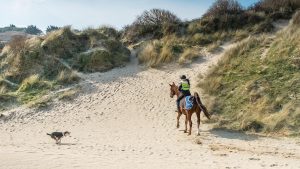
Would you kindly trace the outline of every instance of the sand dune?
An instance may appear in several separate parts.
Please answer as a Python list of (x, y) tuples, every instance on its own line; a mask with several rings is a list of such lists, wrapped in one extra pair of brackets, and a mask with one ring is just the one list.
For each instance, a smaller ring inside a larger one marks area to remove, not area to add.
[[(186, 74), (191, 80), (194, 92), (198, 73), (206, 74), (212, 64), (216, 64), (223, 54), (219, 54), (209, 55), (187, 67), (178, 67), (174, 65), (166, 66), (160, 69), (145, 69), (137, 65), (137, 60), (133, 57), (131, 62), (128, 66), (107, 72), (82, 75), (84, 79), (81, 83), (82, 91), (74, 101), (66, 102), (55, 102), (52, 107), (46, 110), (33, 110), (25, 108), (20, 108), (4, 113), (13, 115), (8, 122), (1, 121), (0, 150), (0, 169), (40, 169), (61, 168), (65, 169), (78, 168), (88, 169), (101, 168), (118, 168), (122, 169), (141, 168), (164, 168), (177, 169), (210, 168), (214, 169), (227, 168), (300, 168), (300, 141), (285, 138), (279, 139), (267, 138), (220, 130), (211, 130), (209, 126), (201, 124), (201, 136), (196, 136), (196, 127), (194, 123), (192, 136), (188, 136), (182, 132), (184, 122), (182, 117), (180, 130), (175, 128), (176, 119), (175, 106), (175, 100), (170, 98), (168, 83), (178, 80), (179, 75)], [(62, 138), (62, 145), (57, 145), (46, 134), (46, 132), (71, 130), (71, 137)], [(223, 45), (224, 51), (233, 45)], [(195, 115), (193, 119), (195, 124)]]

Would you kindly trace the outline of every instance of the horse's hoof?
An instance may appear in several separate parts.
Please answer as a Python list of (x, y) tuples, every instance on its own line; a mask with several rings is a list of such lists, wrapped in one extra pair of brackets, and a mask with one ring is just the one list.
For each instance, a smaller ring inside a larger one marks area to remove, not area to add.
[(200, 136), (200, 133), (198, 133), (197, 136)]
[(188, 133), (188, 136), (192, 135), (190, 134), (192, 133)]
[(175, 127), (179, 128), (181, 126), (178, 125)]
[(187, 133), (186, 129), (184, 132), (185, 133)]

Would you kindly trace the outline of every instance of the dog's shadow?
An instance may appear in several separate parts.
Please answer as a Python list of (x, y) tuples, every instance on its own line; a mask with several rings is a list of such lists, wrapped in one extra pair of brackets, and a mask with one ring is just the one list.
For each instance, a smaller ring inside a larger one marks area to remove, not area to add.
[(77, 145), (77, 143), (57, 143), (57, 145), (62, 146), (66, 146)]

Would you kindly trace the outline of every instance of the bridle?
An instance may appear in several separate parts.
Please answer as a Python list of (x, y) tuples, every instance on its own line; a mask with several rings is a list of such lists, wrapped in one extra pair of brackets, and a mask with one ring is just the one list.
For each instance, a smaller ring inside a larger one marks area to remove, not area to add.
[(176, 91), (176, 86), (173, 82), (173, 85), (170, 85), (170, 97), (173, 98), (176, 94), (177, 96)]
[(170, 93), (170, 97), (173, 98), (176, 93), (173, 88), (173, 86), (171, 86)]

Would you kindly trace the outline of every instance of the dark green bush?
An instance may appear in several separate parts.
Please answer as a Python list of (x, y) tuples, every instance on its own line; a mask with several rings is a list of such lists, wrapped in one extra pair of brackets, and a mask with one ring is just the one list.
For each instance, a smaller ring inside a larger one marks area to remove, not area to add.
[(50, 25), (46, 28), (46, 33), (48, 33), (59, 29), (61, 28), (56, 26)]
[(123, 38), (124, 40), (125, 38), (128, 43), (132, 43), (137, 41), (142, 38), (149, 36), (152, 38), (161, 38), (164, 36), (172, 34), (178, 30), (181, 22), (179, 18), (175, 15), (169, 11), (161, 9), (152, 9), (148, 11), (145, 11), (139, 16), (137, 18), (131, 25), (127, 26), (124, 29)]
[(26, 33), (34, 35), (38, 35), (43, 33), (40, 29), (33, 25), (29, 25), (25, 30), (25, 34)]

